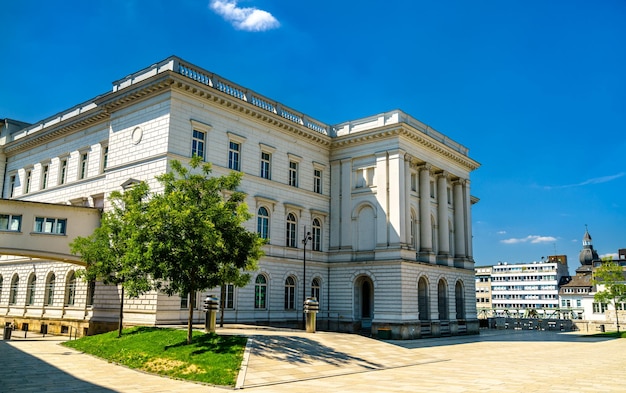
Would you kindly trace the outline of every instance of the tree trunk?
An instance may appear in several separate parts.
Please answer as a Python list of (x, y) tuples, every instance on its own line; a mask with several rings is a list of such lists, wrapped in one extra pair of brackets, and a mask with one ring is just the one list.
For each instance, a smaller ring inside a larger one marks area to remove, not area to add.
[(224, 323), (224, 319), (225, 299), (226, 289), (225, 285), (222, 285), (220, 293), (220, 328), (223, 328)]
[(123, 321), (123, 316), (124, 296), (124, 287), (122, 283), (121, 290), (121, 294), (120, 305), (119, 314), (118, 333), (118, 337), (119, 339), (122, 335)]
[(195, 300), (195, 291), (191, 289), (189, 296), (189, 306), (188, 319), (187, 340), (187, 344), (191, 344), (192, 340), (192, 333), (193, 313)]

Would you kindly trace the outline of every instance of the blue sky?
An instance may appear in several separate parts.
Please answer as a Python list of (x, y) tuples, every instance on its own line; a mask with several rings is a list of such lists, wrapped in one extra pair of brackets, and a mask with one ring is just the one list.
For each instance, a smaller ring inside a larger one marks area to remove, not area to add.
[(626, 2), (622, 0), (480, 1), (383, 1), (173, 0), (15, 1), (2, 0), (0, 116), (30, 122), (41, 120), (112, 89), (110, 83), (173, 54), (322, 121), (334, 124), (399, 108), (470, 148), (470, 156), (483, 165), (472, 176), (472, 194), (481, 199), (473, 210), (474, 254), (479, 266), (501, 262), (529, 262), (554, 253), (568, 255), (571, 271), (579, 266), (578, 257), (586, 224), (601, 256), (626, 247)]

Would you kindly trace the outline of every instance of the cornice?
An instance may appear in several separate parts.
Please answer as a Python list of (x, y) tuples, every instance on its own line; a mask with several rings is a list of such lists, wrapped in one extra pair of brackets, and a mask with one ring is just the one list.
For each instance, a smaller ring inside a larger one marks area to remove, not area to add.
[(332, 141), (332, 147), (337, 148), (365, 142), (370, 142), (381, 139), (404, 136), (429, 149), (457, 163), (471, 171), (477, 169), (481, 164), (464, 155), (459, 153), (452, 149), (437, 141), (431, 137), (417, 130), (405, 123), (401, 123), (389, 126), (373, 129), (369, 131), (362, 131), (337, 138)]
[(237, 114), (246, 116), (256, 121), (260, 120), (265, 123), (320, 145), (330, 147), (332, 141), (331, 137), (309, 129), (306, 127), (295, 123), (272, 112), (268, 111), (206, 85), (173, 72), (169, 72), (173, 81), (172, 88), (180, 91), (209, 101)]
[(60, 138), (106, 121), (109, 119), (109, 114), (101, 108), (97, 107), (75, 117), (72, 117), (64, 121), (62, 121), (47, 129), (41, 130), (6, 144), (4, 151), (8, 154), (16, 154), (20, 152), (44, 143)]

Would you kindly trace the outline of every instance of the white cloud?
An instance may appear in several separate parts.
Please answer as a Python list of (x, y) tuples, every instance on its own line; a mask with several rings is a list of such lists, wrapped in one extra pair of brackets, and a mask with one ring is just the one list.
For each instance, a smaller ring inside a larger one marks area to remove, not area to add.
[(560, 189), (576, 187), (584, 186), (588, 185), (599, 184), (609, 182), (622, 177), (626, 175), (626, 173), (622, 172), (621, 173), (589, 179), (579, 183), (575, 184), (566, 185), (558, 186), (545, 186), (544, 188), (548, 190), (555, 189)]
[(237, 6), (237, 0), (212, 0), (209, 7), (215, 12), (233, 25), (236, 29), (255, 32), (264, 31), (277, 28), (281, 25), (273, 15), (266, 11), (251, 7), (242, 8)]
[(506, 234), (507, 232), (503, 230), (499, 231), (498, 230), (497, 234), (502, 235)]
[(529, 243), (533, 244), (546, 243), (555, 242), (557, 239), (551, 236), (546, 236), (530, 235), (524, 238), (513, 238), (501, 240), (501, 243), (508, 244)]
[(613, 260), (617, 260), (618, 258), (618, 253), (606, 253), (608, 254), (603, 254), (599, 256), (601, 260), (607, 257), (611, 257)]

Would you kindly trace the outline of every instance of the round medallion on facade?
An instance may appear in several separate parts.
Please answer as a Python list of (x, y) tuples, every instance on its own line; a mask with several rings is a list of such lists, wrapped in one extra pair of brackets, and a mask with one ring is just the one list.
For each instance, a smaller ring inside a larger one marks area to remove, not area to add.
[(141, 127), (136, 127), (132, 132), (131, 138), (134, 145), (140, 143), (141, 140), (143, 135), (143, 131)]

